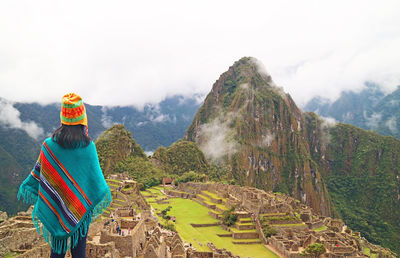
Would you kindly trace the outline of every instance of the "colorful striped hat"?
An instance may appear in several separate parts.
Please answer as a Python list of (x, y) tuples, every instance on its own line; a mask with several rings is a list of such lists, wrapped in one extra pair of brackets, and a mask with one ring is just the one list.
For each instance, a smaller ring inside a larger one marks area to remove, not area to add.
[(65, 125), (76, 125), (81, 124), (87, 126), (87, 119), (86, 110), (81, 97), (78, 95), (74, 93), (69, 93), (65, 95), (64, 95), (62, 99), (61, 107), (61, 111), (60, 115), (61, 123)]

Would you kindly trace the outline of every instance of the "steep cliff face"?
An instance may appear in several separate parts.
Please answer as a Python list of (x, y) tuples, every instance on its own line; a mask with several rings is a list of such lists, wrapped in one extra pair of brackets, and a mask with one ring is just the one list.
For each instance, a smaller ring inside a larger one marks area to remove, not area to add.
[(233, 176), (238, 183), (268, 190), (273, 190), (287, 193), (301, 200), (309, 205), (316, 211), (326, 215), (331, 213), (329, 196), (325, 185), (319, 171), (319, 165), (312, 160), (307, 135), (308, 135), (304, 116), (289, 95), (275, 85), (271, 78), (263, 69), (256, 59), (245, 57), (234, 63), (215, 83), (211, 91), (206, 98), (203, 105), (198, 111), (192, 123), (186, 132), (185, 139), (197, 142), (202, 150), (209, 159), (216, 163), (229, 164)]
[(400, 162), (400, 141), (392, 137), (382, 136), (370, 131), (366, 131), (351, 125), (341, 124), (329, 125), (313, 113), (305, 113), (309, 134), (309, 139), (313, 160), (320, 165), (320, 169), (331, 197), (335, 215), (340, 217), (352, 228), (361, 232), (370, 241), (390, 248), (398, 253), (400, 252), (400, 200), (400, 176), (399, 172)]

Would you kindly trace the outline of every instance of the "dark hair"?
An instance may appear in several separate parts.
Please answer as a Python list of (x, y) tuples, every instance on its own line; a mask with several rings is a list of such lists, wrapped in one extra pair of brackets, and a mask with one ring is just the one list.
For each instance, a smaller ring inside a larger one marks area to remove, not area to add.
[(56, 142), (64, 148), (69, 148), (74, 149), (80, 147), (84, 147), (88, 146), (91, 140), (91, 138), (87, 135), (86, 134), (86, 129), (84, 125), (66, 125), (62, 124), (53, 134), (52, 136), (52, 140)]

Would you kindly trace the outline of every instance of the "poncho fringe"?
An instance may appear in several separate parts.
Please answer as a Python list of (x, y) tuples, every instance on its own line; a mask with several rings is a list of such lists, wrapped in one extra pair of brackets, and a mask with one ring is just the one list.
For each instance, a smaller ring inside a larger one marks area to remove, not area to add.
[(21, 196), (23, 197), (23, 202), (27, 204), (34, 205), (36, 202), (38, 197), (37, 192), (31, 191), (30, 189), (26, 188), (22, 188), (20, 187), (17, 195), (17, 199), (20, 200)]
[[(89, 227), (92, 221), (96, 219), (99, 215), (103, 214), (103, 212), (110, 204), (112, 199), (111, 194), (109, 186), (105, 195), (101, 201), (92, 209), (86, 213), (79, 223), (80, 225), (74, 230), (76, 231), (70, 233), (70, 236), (64, 239), (57, 239), (53, 237), (47, 228), (42, 224), (40, 220), (36, 215), (33, 209), (32, 216), (33, 223), (39, 235), (41, 231), (46, 242), (50, 244), (53, 251), (59, 254), (66, 253), (67, 250), (72, 247), (73, 249), (77, 244), (79, 239), (86, 236)], [(31, 191), (27, 188), (20, 188), (17, 197), (19, 201), (22, 196), (24, 204), (25, 203), (33, 205), (36, 203), (38, 197), (36, 193)]]

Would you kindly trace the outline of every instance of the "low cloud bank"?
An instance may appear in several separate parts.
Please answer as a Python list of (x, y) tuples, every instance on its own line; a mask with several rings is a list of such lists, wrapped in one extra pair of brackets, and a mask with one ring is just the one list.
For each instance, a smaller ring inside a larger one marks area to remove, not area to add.
[(12, 102), (0, 98), (0, 124), (10, 128), (22, 129), (23, 130), (31, 137), (37, 140), (44, 134), (44, 132), (43, 128), (39, 127), (36, 123), (32, 121), (26, 122), (21, 121), (20, 116), (20, 112), (15, 108), (13, 106)]

